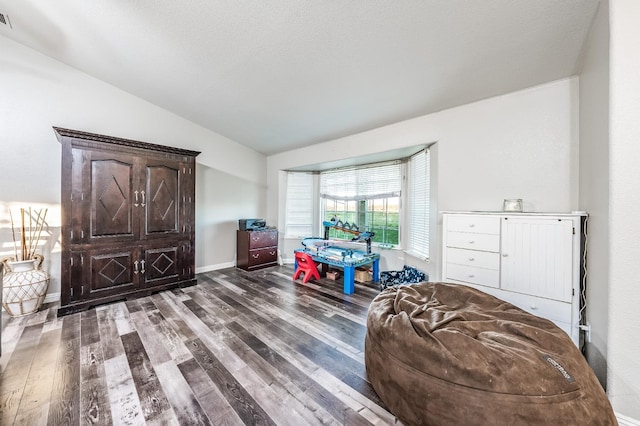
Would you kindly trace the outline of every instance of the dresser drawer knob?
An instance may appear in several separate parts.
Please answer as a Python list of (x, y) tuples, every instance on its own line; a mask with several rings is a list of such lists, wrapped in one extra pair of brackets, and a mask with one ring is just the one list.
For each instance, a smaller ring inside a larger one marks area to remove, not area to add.
[(474, 261), (475, 259), (472, 257), (467, 260), (471, 261)]
[(474, 226), (475, 228), (475, 224), (471, 223), (473, 224), (469, 224), (469, 227), (473, 228)]
[(254, 254), (251, 256), (255, 259), (257, 259), (259, 256), (259, 254)]
[(474, 274), (469, 274), (468, 277), (470, 278), (474, 278)]
[(476, 242), (474, 240), (470, 240), (469, 243), (469, 244), (473, 244)]
[(529, 307), (533, 310), (537, 310), (538, 309), (536, 305), (533, 304)]

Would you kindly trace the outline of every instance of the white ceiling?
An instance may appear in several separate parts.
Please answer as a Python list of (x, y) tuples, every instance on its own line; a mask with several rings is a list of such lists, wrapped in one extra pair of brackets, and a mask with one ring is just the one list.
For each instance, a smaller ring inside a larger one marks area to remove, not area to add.
[(455, 106), (573, 75), (579, 71), (580, 57), (599, 0), (189, 0), (119, 0), (97, 1), (75, 0), (0, 0), (0, 13), (8, 14), (12, 27), (0, 25), (1, 34), (267, 155), (345, 136)]

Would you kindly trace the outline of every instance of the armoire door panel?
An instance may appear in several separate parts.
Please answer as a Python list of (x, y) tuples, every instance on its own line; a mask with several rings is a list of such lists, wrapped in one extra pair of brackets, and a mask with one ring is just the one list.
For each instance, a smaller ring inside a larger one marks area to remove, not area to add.
[(113, 160), (98, 160), (92, 162), (92, 183), (91, 205), (93, 215), (91, 223), (91, 237), (97, 237), (123, 235), (132, 235), (134, 231), (132, 221), (132, 211), (130, 201), (130, 195), (132, 191), (133, 173), (133, 164), (128, 164)]
[(106, 243), (118, 241), (133, 241), (139, 239), (140, 215), (144, 211), (140, 204), (140, 175), (138, 161), (130, 156), (106, 151), (86, 152), (84, 173), (85, 177), (82, 198), (87, 200), (87, 204), (82, 207), (88, 217), (84, 220), (83, 241), (91, 243)]
[(179, 277), (181, 271), (180, 258), (179, 256), (180, 246), (169, 246), (171, 247), (149, 248), (145, 250), (142, 262), (142, 267), (145, 286), (152, 286), (172, 281)]
[(119, 293), (128, 289), (134, 289), (137, 285), (136, 283), (137, 279), (134, 266), (134, 263), (137, 257), (135, 249), (125, 250), (120, 249), (114, 252), (107, 251), (89, 252), (89, 270), (90, 278), (88, 284), (89, 297), (101, 297), (113, 293)]
[(179, 232), (179, 212), (180, 196), (179, 173), (179, 164), (174, 167), (170, 167), (166, 165), (147, 165), (146, 170), (146, 192), (144, 196), (146, 213), (146, 227), (145, 232), (147, 236), (158, 234), (176, 233)]

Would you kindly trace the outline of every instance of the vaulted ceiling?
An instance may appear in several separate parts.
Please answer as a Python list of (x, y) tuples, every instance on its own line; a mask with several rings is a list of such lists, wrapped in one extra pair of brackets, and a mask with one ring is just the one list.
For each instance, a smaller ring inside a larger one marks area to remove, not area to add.
[(569, 76), (579, 73), (581, 53), (599, 2), (595, 0), (195, 0), (120, 0), (98, 1), (66, 0), (0, 0), (0, 12), (8, 23), (0, 25), (0, 35), (5, 36), (267, 155), (332, 139)]

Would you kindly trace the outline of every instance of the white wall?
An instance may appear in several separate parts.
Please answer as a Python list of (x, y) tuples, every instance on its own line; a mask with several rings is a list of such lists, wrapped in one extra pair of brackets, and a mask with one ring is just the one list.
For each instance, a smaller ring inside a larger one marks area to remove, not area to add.
[(640, 329), (637, 307), (640, 302), (640, 222), (634, 217), (640, 210), (640, 168), (638, 164), (640, 157), (640, 80), (638, 72), (640, 68), (640, 29), (638, 25), (640, 18), (640, 3), (636, 0), (610, 0), (610, 103), (609, 194), (609, 232), (610, 236), (609, 255), (609, 334), (607, 354), (608, 367), (607, 378), (607, 390), (615, 410), (631, 418), (640, 419)]
[[(236, 209), (227, 197), (220, 199), (220, 191), (216, 187), (218, 180), (205, 173), (206, 191), (198, 183), (197, 218), (212, 218), (222, 210), (226, 219), (265, 212), (263, 183), (266, 169), (265, 157), (258, 153), (160, 108), (1, 36), (0, 38), (0, 171), (0, 257), (11, 254), (12, 248), (7, 208), (28, 205), (49, 206), (49, 231), (44, 254), (52, 277), (49, 293), (59, 293), (60, 258), (59, 254), (60, 182), (61, 150), (51, 126), (63, 127), (202, 151), (197, 162), (225, 175), (220, 184), (228, 185), (224, 188), (224, 194), (243, 194), (243, 200)], [(197, 268), (216, 266), (204, 262), (228, 262), (235, 254), (235, 245), (226, 245), (223, 254), (217, 242), (222, 239), (227, 244), (238, 225), (228, 229), (219, 224), (214, 230), (204, 225), (198, 228), (207, 235), (196, 235)]]
[[(571, 78), (409, 120), (351, 136), (267, 157), (267, 219), (282, 226), (284, 199), (280, 186), (279, 171), (300, 166), (319, 163), (437, 141), (437, 153), (434, 157), (438, 174), (434, 190), (438, 195), (437, 210), (501, 210), (503, 198), (523, 198), (527, 211), (569, 211), (577, 209), (578, 152), (577, 115), (577, 79)], [(428, 265), (409, 258), (405, 261), (429, 272), (431, 279), (439, 279), (440, 247), (438, 238), (433, 241), (431, 249), (433, 257)], [(300, 241), (288, 240), (282, 242), (283, 257), (290, 258)], [(397, 258), (388, 263), (397, 265)], [(380, 269), (386, 269), (384, 259)]]
[(198, 164), (196, 170), (196, 244), (197, 248), (196, 255), (197, 273), (228, 267), (235, 266), (236, 254), (236, 232), (239, 218), (255, 218), (264, 216), (266, 189), (263, 184), (259, 184)]
[(588, 227), (587, 258), (588, 271), (587, 278), (587, 297), (586, 318), (591, 327), (591, 342), (586, 342), (586, 357), (603, 386), (606, 386), (608, 328), (609, 324), (609, 152), (609, 19), (608, 0), (600, 4), (584, 52), (582, 71), (580, 75), (580, 182), (579, 201), (580, 209), (589, 212)]

